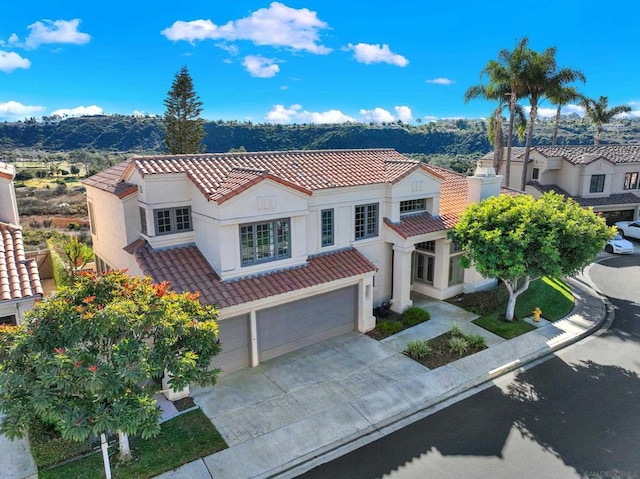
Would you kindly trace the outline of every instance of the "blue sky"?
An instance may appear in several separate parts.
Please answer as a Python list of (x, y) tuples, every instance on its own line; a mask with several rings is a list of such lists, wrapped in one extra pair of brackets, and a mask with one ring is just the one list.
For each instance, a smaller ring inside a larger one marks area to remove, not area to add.
[[(184, 65), (188, 66), (197, 92), (204, 104), (203, 118), (212, 119), (284, 123), (360, 121), (427, 120), (441, 118), (478, 118), (488, 116), (493, 106), (483, 101), (463, 102), (463, 91), (480, 81), (480, 71), (502, 48), (513, 48), (517, 40), (526, 35), (536, 51), (556, 45), (558, 65), (583, 70), (588, 82), (579, 89), (589, 97), (608, 96), (610, 105), (627, 104), (633, 108), (632, 116), (640, 116), (640, 39), (638, 23), (640, 3), (633, 1), (606, 2), (590, 0), (539, 0), (535, 2), (398, 0), (345, 1), (325, 0), (241, 1), (198, 1), (164, 2), (140, 0), (97, 2), (62, 0), (32, 0), (27, 3), (7, 2), (0, 16), (0, 121), (56, 114), (163, 114), (163, 102), (175, 73)], [(549, 114), (552, 106), (545, 102), (541, 114)], [(569, 106), (566, 112), (579, 111), (576, 106)]]

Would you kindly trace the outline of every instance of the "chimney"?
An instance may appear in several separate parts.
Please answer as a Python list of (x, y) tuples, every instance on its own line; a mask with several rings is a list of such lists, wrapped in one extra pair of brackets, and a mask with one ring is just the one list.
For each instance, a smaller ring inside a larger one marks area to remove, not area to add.
[(467, 177), (468, 185), (468, 194), (467, 203), (470, 204), (475, 202), (479, 202), (488, 197), (493, 196), (498, 196), (500, 193), (500, 189), (503, 177), (501, 176), (497, 176), (493, 167), (485, 163), (478, 161), (474, 175)]
[(17, 205), (13, 183), (13, 180), (16, 172), (14, 166), (0, 161), (0, 221), (17, 225), (19, 225), (19, 219)]

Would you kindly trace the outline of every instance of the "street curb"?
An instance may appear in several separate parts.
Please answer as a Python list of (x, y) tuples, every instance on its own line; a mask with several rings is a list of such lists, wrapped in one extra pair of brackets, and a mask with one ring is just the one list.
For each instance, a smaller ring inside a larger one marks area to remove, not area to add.
[[(491, 381), (538, 361), (589, 336), (601, 328), (604, 323), (608, 329), (613, 321), (615, 314), (613, 307), (603, 294), (597, 289), (588, 276), (590, 265), (580, 274), (568, 279), (570, 283), (578, 282), (586, 289), (588, 294), (601, 300), (602, 314), (593, 324), (582, 332), (548, 347), (514, 360), (479, 377), (474, 378), (443, 394), (420, 405), (416, 406), (361, 430), (348, 436), (261, 474), (255, 477), (259, 479), (280, 478), (293, 478), (325, 463), (351, 452), (384, 436), (422, 419), (446, 407), (489, 387)], [(578, 288), (577, 284), (570, 284), (572, 290)], [(573, 315), (574, 308), (565, 318)]]

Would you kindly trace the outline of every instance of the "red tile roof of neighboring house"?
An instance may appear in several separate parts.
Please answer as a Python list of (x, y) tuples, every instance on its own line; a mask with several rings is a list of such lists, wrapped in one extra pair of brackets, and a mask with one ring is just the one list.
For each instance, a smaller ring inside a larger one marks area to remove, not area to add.
[[(615, 164), (624, 163), (633, 163), (640, 162), (640, 145), (569, 145), (565, 146), (539, 146), (533, 147), (531, 151), (536, 151), (548, 158), (562, 158), (573, 164), (588, 164), (600, 158), (602, 158)], [(524, 158), (525, 147), (514, 147), (512, 150), (512, 161), (522, 162)], [(493, 152), (489, 152), (483, 159), (493, 159)]]
[(630, 204), (640, 204), (640, 196), (632, 192), (613, 194), (603, 197), (594, 197), (572, 196), (563, 189), (556, 185), (551, 184), (543, 185), (535, 181), (528, 184), (532, 186), (543, 193), (553, 191), (566, 197), (572, 199), (582, 206), (585, 207), (608, 206)]
[(203, 304), (214, 304), (224, 308), (306, 288), (337, 280), (377, 271), (376, 267), (360, 253), (352, 248), (331, 253), (310, 257), (306, 265), (234, 280), (222, 281), (196, 246), (190, 246), (158, 250), (154, 250), (145, 242), (133, 243), (126, 248), (133, 253), (144, 274), (149, 275), (157, 282), (168, 280), (175, 291), (200, 291)]
[(14, 225), (0, 222), (0, 300), (12, 300), (42, 295), (43, 291), (35, 259), (27, 260), (24, 251), (21, 227)]

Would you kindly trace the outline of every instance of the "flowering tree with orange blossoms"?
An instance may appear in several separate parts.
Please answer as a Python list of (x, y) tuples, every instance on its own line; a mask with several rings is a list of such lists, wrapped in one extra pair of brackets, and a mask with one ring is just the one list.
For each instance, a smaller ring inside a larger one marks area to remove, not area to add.
[(37, 303), (22, 325), (15, 327), (3, 326), (0, 331), (0, 411), (5, 414), (0, 424), (0, 431), (12, 439), (24, 436), (30, 423), (35, 419), (54, 425), (64, 438), (83, 441), (93, 434), (97, 436), (105, 432), (118, 434), (121, 460), (130, 457), (128, 435), (139, 435), (145, 439), (160, 433), (160, 411), (153, 396), (160, 389), (156, 381), (167, 371), (170, 375), (169, 385), (176, 392), (191, 383), (213, 385), (220, 370), (210, 368), (211, 359), (221, 350), (218, 339), (217, 312), (214, 307), (200, 305), (197, 293), (177, 293), (170, 290), (167, 283), (154, 284), (150, 278), (131, 277), (119, 271), (99, 275), (79, 273), (72, 287), (63, 288), (54, 295)]

